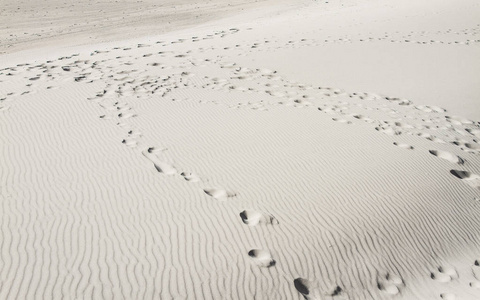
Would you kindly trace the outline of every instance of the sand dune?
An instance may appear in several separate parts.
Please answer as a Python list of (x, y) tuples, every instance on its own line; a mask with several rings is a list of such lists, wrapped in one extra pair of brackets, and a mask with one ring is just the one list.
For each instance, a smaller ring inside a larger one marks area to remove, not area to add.
[(116, 41), (143, 36), (159, 34), (182, 28), (186, 28), (254, 8), (259, 8), (275, 2), (267, 0), (235, 0), (227, 2), (215, 0), (206, 2), (190, 0), (163, 1), (149, 0), (136, 1), (132, 0), (111, 0), (103, 1), (79, 0), (72, 3), (58, 0), (40, 1), (30, 1), (26, 0), (12, 1), (4, 0), (0, 10), (3, 26), (0, 27), (0, 53), (12, 53), (16, 51), (48, 46), (54, 43), (61, 46), (98, 43)]
[[(238, 7), (262, 7), (262, 11), (233, 12), (220, 2), (178, 4), (189, 13), (205, 12), (215, 21), (187, 28), (154, 36), (126, 40), (136, 34), (131, 19), (117, 23), (98, 20), (81, 29), (101, 37), (103, 30), (92, 31), (91, 24), (120, 24), (116, 31), (125, 30), (125, 40), (96, 45), (67, 30), (64, 46), (48, 53), (34, 47), (36, 39), (12, 37), (11, 44), (32, 46), (32, 50), (2, 55), (0, 63), (0, 232), (0, 299), (452, 299), (480, 299), (479, 237), (480, 161), (480, 112), (472, 96), (478, 90), (471, 66), (476, 66), (479, 44), (478, 5), (475, 1), (454, 2), (422, 1), (349, 1), (329, 2), (308, 1), (259, 4), (238, 1)], [(107, 18), (118, 18), (135, 4), (122, 1), (116, 11), (105, 11)], [(148, 2), (144, 23), (151, 26), (156, 4)], [(471, 67), (449, 60), (454, 52)], [(44, 41), (59, 42), (62, 35), (51, 33)], [(12, 12), (12, 2), (1, 13)], [(227, 12), (233, 14), (227, 19), (218, 18)], [(128, 17), (142, 16), (140, 9)]]

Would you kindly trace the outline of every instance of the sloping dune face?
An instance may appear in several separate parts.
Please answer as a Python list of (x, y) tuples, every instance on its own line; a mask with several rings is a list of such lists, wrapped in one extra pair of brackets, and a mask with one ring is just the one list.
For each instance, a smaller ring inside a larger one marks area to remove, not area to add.
[(105, 0), (101, 1), (85, 0), (78, 0), (74, 2), (58, 0), (39, 1), (21, 0), (15, 1), (3, 0), (1, 4), (0, 15), (2, 22), (0, 29), (0, 53), (10, 53), (21, 50), (54, 45), (88, 44), (115, 41), (149, 35), (155, 35), (192, 26), (254, 8), (263, 9), (264, 5), (273, 4), (266, 0), (231, 0), (227, 2), (220, 0), (201, 1), (191, 0), (177, 0), (173, 1), (163, 0)]
[[(480, 11), (475, 1), (422, 1), (391, 1), (282, 2), (200, 26), (148, 38), (68, 48), (45, 55), (35, 51), (1, 56), (0, 78), (0, 299), (423, 299), (480, 299), (480, 139), (479, 111), (469, 110), (468, 95), (478, 87), (462, 82), (463, 91), (456, 90), (460, 74), (450, 68), (451, 53), (459, 53), (474, 66), (480, 45), (480, 28), (474, 15)], [(405, 71), (422, 64), (425, 53), (439, 54), (438, 68), (452, 73), (452, 82), (438, 82), (436, 88), (459, 96), (451, 101), (466, 101), (453, 112), (439, 103), (404, 96), (412, 76), (424, 80), (425, 90), (440, 78), (433, 72), (427, 77)], [(338, 68), (364, 69), (365, 77), (385, 71), (382, 64), (368, 66), (342, 56), (356, 47), (367, 56), (381, 50), (392, 57), (391, 74), (372, 84), (364, 77), (337, 80)], [(470, 65), (459, 64), (468, 83)], [(392, 85), (391, 78), (410, 78)], [(211, 10), (224, 10), (212, 2)], [(328, 55), (328, 64), (317, 55)]]

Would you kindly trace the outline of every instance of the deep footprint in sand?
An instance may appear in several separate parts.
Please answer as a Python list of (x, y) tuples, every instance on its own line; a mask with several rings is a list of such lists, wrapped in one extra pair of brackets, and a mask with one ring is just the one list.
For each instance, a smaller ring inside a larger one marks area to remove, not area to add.
[(340, 118), (332, 118), (332, 120), (337, 122), (340, 123), (348, 124), (352, 124), (352, 122), (348, 120)]
[(467, 125), (473, 124), (475, 123), (471, 120), (458, 116), (445, 116), (445, 119), (449, 122), (455, 125), (462, 125), (466, 124)]
[(305, 299), (310, 300), (320, 300), (327, 298), (338, 296), (343, 293), (343, 289), (339, 286), (335, 285), (324, 291), (321, 290), (318, 284), (313, 281), (307, 279), (301, 278), (296, 278), (294, 281), (294, 285), (298, 292), (303, 295)]
[(442, 144), (443, 144), (447, 143), (443, 140), (439, 138), (432, 136), (431, 137), (427, 137), (426, 139), (431, 141), (434, 142)]
[(478, 260), (475, 260), (474, 264), (471, 268), (472, 273), (474, 278), (475, 278), (475, 281), (470, 282), (469, 285), (472, 288), (476, 289), (480, 289), (480, 259), (476, 259)]
[(134, 138), (127, 138), (123, 140), (122, 139), (122, 143), (129, 147), (133, 147), (132, 148), (137, 146), (137, 140)]
[(272, 256), (269, 251), (261, 249), (253, 249), (248, 252), (249, 257), (252, 259), (255, 264), (261, 267), (270, 267), (275, 266), (276, 262), (272, 257)]
[(465, 143), (464, 145), (467, 149), (472, 150), (480, 150), (480, 145), (476, 143)]
[(457, 170), (453, 170), (454, 169), (450, 170), (451, 174), (460, 179), (472, 187), (478, 189), (480, 189), (480, 176), (467, 171)]
[(436, 271), (431, 272), (430, 276), (433, 280), (445, 283), (453, 280), (458, 278), (458, 274), (456, 270), (454, 268), (439, 266)]
[(118, 117), (122, 119), (126, 119), (134, 117), (135, 117), (137, 116), (133, 113), (129, 112), (125, 113), (122, 113), (118, 114)]
[(193, 182), (199, 182), (200, 180), (200, 178), (195, 174), (191, 172), (183, 172), (179, 175), (183, 176), (186, 181)]
[(306, 299), (317, 299), (314, 294), (318, 294), (318, 292), (316, 288), (312, 282), (306, 279), (300, 278), (298, 278), (294, 280), (294, 285), (298, 292), (303, 295)]
[(387, 275), (377, 280), (377, 285), (380, 290), (388, 294), (393, 295), (400, 293), (400, 290), (404, 285), (403, 279), (399, 276), (394, 274), (387, 273)]
[(435, 156), (456, 164), (464, 164), (464, 160), (462, 158), (451, 153), (446, 151), (436, 150), (429, 150), (429, 153)]
[(260, 224), (269, 224), (276, 225), (280, 223), (278, 221), (274, 216), (266, 214), (253, 210), (245, 210), (240, 213), (240, 216), (244, 224), (251, 226), (254, 226)]
[(167, 175), (172, 175), (177, 173), (176, 169), (171, 165), (167, 163), (157, 160), (158, 161), (153, 161), (155, 169), (160, 173), (163, 173)]
[(480, 129), (470, 129), (466, 128), (468, 129), (464, 129), (468, 132), (478, 138), (480, 138)]
[(216, 199), (221, 200), (225, 200), (228, 198), (235, 197), (236, 195), (236, 193), (231, 191), (228, 191), (224, 189), (220, 188), (206, 188), (202, 190), (208, 195)]
[(393, 143), (396, 147), (397, 146), (401, 148), (409, 150), (413, 150), (414, 148), (414, 147), (408, 144), (403, 143), (399, 143), (395, 142)]
[(440, 297), (441, 299), (450, 300), (455, 300), (456, 298), (455, 294), (451, 293), (442, 293), (441, 295), (440, 293)]
[(173, 175), (177, 173), (176, 169), (170, 164), (159, 159), (155, 153), (154, 150), (156, 149), (152, 147), (148, 149), (143, 151), (142, 154), (152, 162), (156, 170), (160, 173), (162, 173), (166, 175)]
[(480, 281), (473, 281), (469, 283), (469, 286), (472, 288), (476, 289), (480, 289)]
[(387, 127), (377, 126), (379, 127), (375, 127), (375, 131), (376, 130), (385, 134), (392, 136), (398, 135), (402, 134), (402, 131), (397, 130), (392, 127)]

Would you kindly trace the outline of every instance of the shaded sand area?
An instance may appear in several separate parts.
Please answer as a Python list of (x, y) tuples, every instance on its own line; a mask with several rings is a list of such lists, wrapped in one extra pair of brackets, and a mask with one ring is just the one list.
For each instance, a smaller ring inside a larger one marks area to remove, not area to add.
[(83, 42), (47, 52), (34, 49), (0, 56), (0, 299), (413, 299), (480, 299), (480, 113), (477, 102), (480, 40), (478, 16), (480, 9), (476, 1), (424, 1), (284, 2), (254, 10), (156, 36), (89, 45)]

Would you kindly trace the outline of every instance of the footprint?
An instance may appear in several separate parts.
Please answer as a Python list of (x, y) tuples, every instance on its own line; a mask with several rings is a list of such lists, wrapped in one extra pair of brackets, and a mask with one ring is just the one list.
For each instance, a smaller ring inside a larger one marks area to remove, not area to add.
[(260, 249), (253, 249), (248, 252), (248, 254), (257, 265), (261, 267), (270, 267), (275, 266), (276, 262), (272, 257), (269, 251)]
[(382, 132), (388, 135), (392, 136), (396, 135), (400, 135), (402, 132), (391, 127), (384, 127), (380, 126), (375, 128), (377, 131)]
[(345, 119), (339, 118), (332, 118), (332, 120), (340, 123), (351, 124), (352, 124), (352, 122)]
[(159, 173), (163, 173), (167, 175), (171, 175), (176, 174), (176, 169), (172, 167), (172, 166), (164, 162), (158, 161), (156, 161), (155, 160), (154, 165), (156, 169)]
[(147, 149), (148, 153), (160, 153), (166, 150), (169, 150), (165, 148), (151, 147)]
[(359, 114), (352, 114), (351, 116), (356, 119), (365, 121), (365, 122), (369, 123), (373, 123), (375, 121), (372, 119)]
[(480, 145), (479, 145), (475, 143), (466, 143), (464, 144), (468, 149), (475, 150), (480, 150)]
[(462, 147), (460, 149), (466, 152), (473, 153), (475, 153), (480, 150), (480, 145), (479, 145), (475, 143), (471, 143), (467, 141), (463, 140), (457, 140), (450, 143)]
[(142, 135), (143, 134), (137, 131), (131, 130), (128, 133), (129, 137), (141, 137)]
[(480, 176), (467, 171), (457, 170), (452, 170), (454, 169), (450, 170), (450, 173), (456, 177), (462, 180), (474, 188), (479, 189), (480, 189)]
[(206, 194), (216, 199), (221, 200), (225, 200), (228, 198), (235, 197), (236, 195), (236, 193), (220, 188), (205, 188), (204, 191)]
[(470, 287), (474, 288), (475, 289), (480, 289), (480, 281), (475, 281), (477, 282), (471, 282), (469, 283)]
[(153, 163), (156, 170), (160, 173), (162, 173), (166, 175), (172, 175), (177, 173), (176, 169), (171, 165), (163, 161), (162, 161), (154, 154), (152, 149), (154, 149), (155, 148), (150, 148), (147, 150), (145, 150), (141, 153), (146, 157)]
[(480, 138), (480, 129), (466, 129), (466, 131), (475, 136), (479, 138)]
[(398, 287), (396, 285), (388, 283), (379, 283), (378, 286), (379, 289), (391, 295), (395, 295), (399, 293), (400, 292)]
[(474, 263), (474, 266), (471, 268), (473, 276), (476, 280), (469, 283), (470, 287), (477, 289), (480, 289), (480, 259), (476, 259)]
[(337, 296), (342, 294), (343, 290), (340, 286), (336, 285), (327, 290), (322, 292), (319, 287), (316, 283), (307, 279), (302, 278), (298, 278), (294, 280), (294, 285), (298, 292), (302, 294), (306, 300), (318, 300), (325, 299), (325, 296), (329, 296), (332, 297)]
[(434, 142), (443, 144), (447, 143), (445, 141), (441, 139), (434, 136), (429, 136), (431, 137), (427, 137), (426, 139), (431, 141)]
[(431, 272), (430, 277), (434, 280), (441, 282), (450, 282), (450, 281), (458, 278), (458, 274), (454, 268), (451, 268), (439, 266), (434, 272)]
[(398, 127), (400, 127), (406, 129), (412, 129), (415, 127), (413, 126), (412, 125), (400, 122), (394, 122), (394, 125)]
[(131, 147), (135, 147), (137, 145), (137, 141), (133, 138), (127, 138), (123, 140), (122, 139), (122, 143), (126, 145), (127, 146)]
[(278, 220), (273, 216), (272, 215), (264, 214), (260, 212), (252, 210), (245, 210), (240, 213), (240, 216), (244, 224), (251, 226), (254, 226), (260, 224), (271, 224), (275, 225), (279, 224)]
[(433, 112), (442, 113), (440, 112), (445, 112), (446, 110), (442, 108), (437, 106), (433, 106), (419, 105), (420, 106), (415, 106), (415, 108), (424, 112), (430, 113)]
[(475, 289), (480, 289), (480, 268), (478, 266), (474, 266), (473, 268), (472, 266), (472, 271), (473, 275), (476, 280), (469, 283), (470, 287), (474, 288)]
[(394, 142), (393, 144), (401, 148), (408, 149), (408, 150), (412, 150), (415, 148), (412, 146), (404, 143), (400, 143)]
[(455, 300), (456, 298), (455, 294), (451, 293), (443, 293), (441, 295), (440, 293), (440, 297), (443, 299), (450, 300)]
[(193, 182), (199, 182), (200, 180), (200, 179), (196, 174), (189, 172), (183, 172), (179, 175), (183, 176), (186, 181)]
[(136, 115), (130, 112), (126, 112), (128, 113), (122, 113), (118, 114), (118, 117), (124, 119), (130, 118), (132, 117), (136, 117)]
[(446, 151), (436, 150), (429, 150), (429, 152), (433, 155), (446, 160), (452, 163), (460, 164), (464, 164), (464, 160), (458, 156)]
[(464, 125), (462, 124), (470, 125), (475, 123), (471, 120), (458, 116), (445, 116), (445, 117), (447, 121), (457, 125)]
[(302, 278), (298, 278), (294, 280), (294, 285), (298, 292), (302, 294), (305, 298), (306, 299), (317, 299), (311, 296), (316, 292), (316, 288), (311, 281)]
[(384, 278), (380, 278), (377, 282), (377, 285), (380, 290), (391, 295), (395, 295), (399, 293), (400, 293), (400, 289), (404, 284), (403, 279), (399, 276), (393, 274), (387, 273), (387, 274)]

